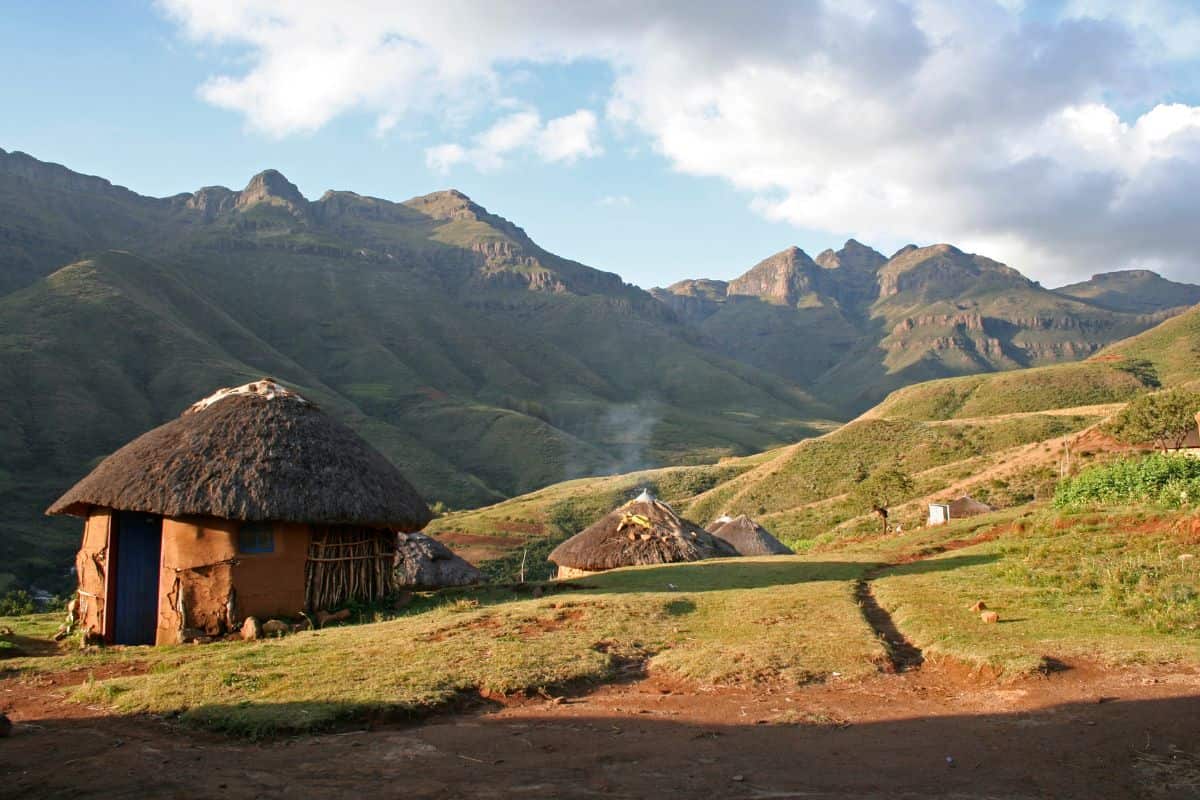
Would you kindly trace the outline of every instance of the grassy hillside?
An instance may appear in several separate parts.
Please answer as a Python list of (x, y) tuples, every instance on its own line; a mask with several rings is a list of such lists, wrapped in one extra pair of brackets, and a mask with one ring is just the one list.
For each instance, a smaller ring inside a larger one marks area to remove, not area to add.
[[(451, 190), (399, 203), (338, 191), (310, 202), (278, 171), (261, 172), (240, 192), (218, 186), (157, 200), (25, 155), (0, 152), (0, 389), (7, 399), (0, 412), (0, 588), (19, 579), (65, 589), (76, 527), (40, 518), (41, 510), (110, 451), (215, 389), (268, 374), (295, 386), (355, 428), (400, 466), (428, 499), (458, 509), (489, 504), (574, 478), (743, 457), (827, 431), (868, 393), (913, 380), (1024, 363), (1009, 347), (1003, 361), (972, 356), (996, 331), (942, 313), (957, 302), (1041, 313), (1025, 299), (998, 299), (1030, 283), (1001, 265), (945, 247), (905, 250), (890, 261), (855, 242), (814, 262), (795, 249), (725, 290), (736, 292), (705, 332), (622, 278), (546, 252), (519, 227)], [(1023, 322), (997, 340), (1012, 343), (1035, 329), (1048, 359), (1078, 357), (1144, 320), (1088, 306), (1089, 312)], [(706, 510), (734, 500), (749, 510), (784, 514), (789, 486), (756, 475), (749, 489), (721, 474), (724, 485), (697, 488)], [(986, 415), (998, 407), (1039, 410), (1014, 382), (998, 394), (979, 391), (951, 416)], [(914, 447), (925, 432), (855, 428), (843, 437)], [(1108, 402), (1136, 390), (1114, 373), (1112, 389), (1079, 396), (1076, 404)], [(949, 454), (955, 436), (991, 440), (993, 433), (966, 429), (927, 432)], [(1023, 432), (995, 432), (995, 441), (1020, 440), (1067, 425), (1061, 418)], [(830, 405), (795, 382), (808, 374), (823, 376), (810, 385), (840, 402)], [(890, 329), (919, 344), (916, 350), (881, 343)], [(715, 346), (725, 336), (744, 336), (742, 348)], [(793, 524), (793, 537), (809, 537), (814, 522)], [(715, 283), (694, 299), (708, 302), (718, 295)], [(944, 453), (928, 457), (928, 468), (943, 467)], [(1062, 308), (1079, 302), (1053, 295)], [(870, 448), (854, 450), (867, 465)], [(946, 339), (944, 325), (963, 330)]]
[(1124, 402), (1149, 389), (1151, 385), (1118, 362), (1089, 361), (1020, 371), (931, 381), (898, 390), (863, 416), (898, 419), (929, 420), (946, 420), (1061, 409)]
[[(61, 582), (77, 540), (77, 526), (43, 519), (41, 510), (106, 454), (217, 388), (269, 374), (292, 385), (355, 428), (400, 466), (428, 499), (458, 506), (486, 503), (572, 477), (673, 461), (706, 460), (803, 436), (811, 430), (802, 418), (816, 405), (775, 380), (698, 352), (647, 320), (593, 296), (557, 298), (542, 310), (521, 291), (496, 308), (465, 312), (463, 306), (400, 270), (373, 272), (335, 258), (253, 250), (222, 255), (189, 253), (173, 267), (113, 250), (71, 265), (0, 299), (0, 389), (9, 400), (0, 411), (0, 503), (5, 519), (0, 551), (8, 578), (38, 576), (43, 586)], [(640, 361), (629, 359), (606, 329), (623, 318), (625, 335), (637, 338)], [(570, 346), (566, 328), (591, 340)], [(396, 314), (395, 297), (405, 297), (409, 312)]]
[[(671, 680), (675, 691), (704, 691), (707, 687), (740, 686), (784, 694), (811, 682), (828, 682), (857, 692), (857, 681), (889, 668), (889, 650), (868, 622), (858, 601), (868, 580), (872, 596), (930, 663), (945, 662), (1011, 678), (1078, 664), (1104, 667), (1151, 663), (1198, 663), (1194, 567), (1179, 557), (1195, 550), (1197, 519), (1189, 514), (1113, 510), (1111, 515), (1061, 516), (1050, 512), (994, 514), (900, 537), (834, 541), (806, 555), (718, 560), (612, 571), (566, 587), (550, 585), (539, 599), (498, 586), (421, 595), (402, 610), (361, 611), (356, 625), (297, 633), (281, 639), (188, 646), (56, 650), (45, 640), (56, 621), (46, 616), (0, 619), (14, 630), (5, 667), (31, 681), (51, 680), (66, 669), (98, 675), (67, 691), (69, 700), (110, 714), (168, 714), (194, 726), (250, 737), (317, 731), (358, 719), (422, 715), (472, 697), (569, 694), (650, 672)], [(980, 599), (1000, 615), (1000, 625), (987, 625), (968, 608)], [(799, 710), (781, 705), (775, 724), (797, 724)], [(24, 656), (25, 647), (45, 655)]]
[[(893, 466), (913, 476), (915, 485), (894, 511), (893, 520), (910, 530), (924, 522), (925, 503), (967, 493), (999, 507), (1016, 507), (1051, 497), (1070, 444), (1085, 430), (1113, 414), (1127, 400), (1161, 383), (1168, 386), (1200, 380), (1200, 361), (1186, 357), (1200, 348), (1200, 309), (1195, 309), (1103, 352), (1087, 362), (935, 381), (902, 389), (858, 419), (823, 436), (746, 458), (675, 470), (656, 470), (561, 484), (496, 505), (436, 519), (429, 528), (452, 542), (499, 536), (504, 545), (486, 553), (525, 548), (538, 557), (547, 551), (534, 546), (542, 537), (562, 537), (575, 532), (645, 486), (652, 489), (701, 525), (724, 513), (746, 513), (756, 517), (800, 552), (875, 532), (878, 523), (853, 501), (849, 491), (866, 473)], [(1094, 456), (1092, 447), (1071, 448), (1072, 468)]]
[(1145, 361), (1152, 364), (1158, 377), (1164, 386), (1190, 385), (1200, 379), (1200, 306), (1189, 310), (1141, 334), (1111, 345), (1100, 354), (1097, 360)]
[(220, 386), (269, 375), (291, 384), (355, 428), (400, 466), (429, 501), (470, 508), (575, 477), (748, 454), (818, 432), (835, 412), (787, 381), (704, 349), (658, 301), (618, 277), (546, 252), (515, 225), (451, 190), (400, 203), (334, 191), (311, 203), (277, 171), (259, 173), (241, 192), (215, 186), (170, 198), (154, 199), (22, 154), (0, 152), (0, 388), (7, 400), (0, 412), (0, 590), (17, 580), (65, 589), (77, 526), (43, 519), (40, 511), (106, 454)]

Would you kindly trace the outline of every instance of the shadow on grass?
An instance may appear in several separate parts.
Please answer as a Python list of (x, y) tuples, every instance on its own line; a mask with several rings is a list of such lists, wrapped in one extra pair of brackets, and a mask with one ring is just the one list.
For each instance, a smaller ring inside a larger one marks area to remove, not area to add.
[(1000, 559), (999, 555), (991, 553), (964, 555), (941, 558), (931, 558), (898, 565), (882, 570), (877, 577), (884, 577), (926, 574), (984, 565), (996, 562)]
[(852, 581), (858, 579), (871, 564), (862, 562), (806, 561), (788, 557), (729, 559), (620, 569), (583, 577), (576, 580), (592, 593), (679, 592), (697, 592), (757, 589), (822, 581)]
[[(563, 593), (590, 594), (699, 592), (759, 589), (823, 581), (850, 582), (860, 580), (870, 571), (880, 569), (880, 564), (864, 561), (808, 561), (795, 557), (780, 556), (712, 560), (696, 562), (625, 568), (575, 578), (569, 581), (510, 585), (486, 585), (450, 588), (418, 597), (402, 611), (388, 618), (417, 614), (450, 604), (465, 602), (486, 606)], [(964, 555), (929, 560), (883, 569), (881, 576), (938, 572), (990, 563), (998, 558), (993, 555)], [(673, 613), (684, 614), (694, 609), (681, 608)]]

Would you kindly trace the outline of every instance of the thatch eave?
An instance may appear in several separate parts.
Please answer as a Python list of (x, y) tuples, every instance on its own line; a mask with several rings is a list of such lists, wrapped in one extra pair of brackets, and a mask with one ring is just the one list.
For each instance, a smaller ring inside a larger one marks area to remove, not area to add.
[(391, 462), (351, 430), (303, 400), (289, 396), (271, 398), (246, 394), (232, 395), (199, 410), (193, 410), (142, 435), (110, 455), (50, 507), (47, 514), (85, 516), (95, 507), (151, 513), (169, 517), (202, 516), (245, 521), (279, 521), (331, 525), (353, 525), (409, 531), (420, 530), (433, 516), (416, 491)]

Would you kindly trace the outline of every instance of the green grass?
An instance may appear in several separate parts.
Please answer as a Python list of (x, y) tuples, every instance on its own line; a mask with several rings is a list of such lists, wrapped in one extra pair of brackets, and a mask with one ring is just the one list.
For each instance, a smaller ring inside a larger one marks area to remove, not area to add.
[[(1193, 663), (1200, 657), (1200, 599), (1196, 559), (1178, 558), (1184, 554), (1200, 555), (1198, 542), (1178, 532), (1182, 516), (1110, 513), (1103, 516), (1065, 516), (1041, 512), (1023, 518), (1000, 520), (1006, 526), (1001, 538), (891, 570), (875, 582), (875, 596), (892, 614), (900, 629), (931, 658), (949, 658), (1009, 675), (1040, 669), (1045, 659), (1097, 662), (1112, 665), (1182, 661)], [(965, 538), (985, 532), (996, 523), (985, 519), (947, 528), (947, 534)], [(1000, 615), (1000, 625), (986, 625), (967, 608), (979, 599)], [(966, 558), (976, 560), (951, 571), (937, 571), (938, 562)]]
[[(706, 684), (805, 683), (838, 671), (850, 677), (873, 673), (883, 653), (852, 599), (852, 581), (863, 571), (863, 562), (788, 558), (742, 559), (615, 571), (588, 579), (589, 590), (556, 593), (539, 599), (512, 600), (513, 594), (487, 589), (476, 594), (457, 592), (391, 621), (302, 633), (276, 640), (212, 644), (204, 647), (124, 648), (105, 650), (96, 655), (50, 659), (55, 668), (97, 666), (117, 657), (148, 663), (146, 674), (86, 682), (74, 692), (75, 701), (110, 704), (121, 713), (175, 713), (192, 724), (247, 736), (322, 729), (347, 718), (372, 714), (421, 715), (474, 692), (556, 691), (612, 680), (640, 665)], [(45, 669), (47, 659), (15, 659), (12, 666)]]
[[(913, 474), (917, 483), (908, 502), (895, 509), (893, 520), (910, 530), (924, 522), (926, 509), (919, 499), (965, 483), (956, 493), (969, 492), (1000, 507), (1019, 506), (1050, 495), (1057, 477), (1057, 452), (1048, 446), (1030, 456), (1026, 448), (1079, 430), (1102, 419), (1102, 414), (1084, 410), (1061, 414), (1042, 413), (1009, 415), (995, 419), (937, 422), (865, 418), (823, 436), (748, 458), (728, 459), (712, 466), (660, 469), (604, 478), (573, 480), (489, 507), (446, 515), (430, 525), (430, 532), (524, 537), (513, 553), (484, 567), (489, 574), (511, 580), (522, 550), (528, 549), (531, 558), (542, 558), (560, 538), (577, 532), (644, 488), (650, 488), (684, 515), (703, 525), (725, 512), (751, 514), (798, 553), (849, 537), (874, 534), (879, 522), (847, 496), (857, 476), (868, 467), (890, 462)], [(989, 468), (1000, 471), (976, 482), (970, 479)], [(527, 565), (527, 575), (545, 575)]]
[[(110, 664), (136, 664), (142, 673), (101, 679), (92, 675), (72, 692), (76, 702), (109, 706), (116, 712), (176, 715), (190, 724), (250, 738), (327, 729), (343, 721), (376, 715), (417, 717), (480, 694), (580, 691), (648, 669), (702, 685), (797, 686), (838, 673), (848, 681), (876, 673), (886, 656), (854, 600), (854, 585), (870, 566), (916, 557), (921, 560), (888, 569), (873, 582), (875, 597), (933, 665), (943, 658), (1012, 676), (1044, 668), (1055, 661), (1124, 664), (1200, 661), (1200, 595), (1197, 584), (1200, 552), (1200, 522), (1187, 514), (1114, 509), (1108, 514), (1064, 515), (1042, 508), (1006, 511), (895, 537), (862, 536), (815, 543), (804, 556), (720, 560), (617, 570), (581, 579), (584, 590), (561, 589), (537, 598), (493, 586), (420, 595), (410, 606), (378, 621), (261, 641), (158, 648), (135, 647), (7, 659), (4, 668), (31, 676), (69, 669), (99, 671)], [(23, 635), (49, 636), (58, 615), (35, 615), (8, 621)], [(1000, 625), (985, 625), (967, 607), (980, 598), (1001, 615)]]
[(1200, 362), (1200, 309), (1194, 308), (1141, 334), (1111, 345), (1100, 354), (1100, 358), (1119, 358), (1132, 361), (1145, 360), (1153, 364), (1162, 384), (1167, 387), (1183, 385), (1197, 381), (1200, 377), (1197, 366)]
[(1085, 362), (1050, 366), (1013, 372), (937, 380), (898, 389), (868, 414), (891, 419), (932, 420), (961, 419), (1012, 413), (1024, 413), (1125, 402), (1150, 388), (1136, 376), (1119, 368), (1119, 363)]

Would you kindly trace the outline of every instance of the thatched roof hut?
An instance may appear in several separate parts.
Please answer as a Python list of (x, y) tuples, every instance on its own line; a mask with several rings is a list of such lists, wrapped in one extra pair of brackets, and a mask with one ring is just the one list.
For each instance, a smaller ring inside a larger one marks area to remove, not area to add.
[(424, 502), (395, 466), (352, 431), (271, 378), (220, 391), (190, 406), (180, 417), (146, 433), (112, 454), (50, 507), (48, 514), (72, 514), (87, 519), (78, 563), (81, 622), (115, 643), (174, 642), (198, 632), (214, 635), (228, 630), (246, 616), (294, 615), (306, 607), (316, 610), (354, 599), (376, 599), (392, 589), (396, 531), (417, 531), (433, 517)]
[(482, 582), (482, 575), (476, 567), (454, 553), (442, 543), (422, 533), (399, 533), (396, 555), (396, 581), (399, 588), (434, 588), (469, 585)]
[(225, 389), (191, 406), (178, 418), (144, 434), (113, 453), (50, 507), (47, 513), (83, 516), (94, 506), (172, 516), (199, 515), (239, 520), (283, 520), (316, 524), (350, 524), (409, 531), (419, 530), (433, 518), (426, 504), (395, 466), (354, 432), (298, 395), (267, 379), (241, 387)]
[(736, 517), (722, 516), (709, 525), (706, 530), (721, 539), (728, 542), (741, 556), (790, 555), (794, 552), (747, 515), (742, 514)]
[(945, 524), (954, 519), (969, 517), (991, 512), (995, 510), (992, 506), (976, 500), (968, 495), (964, 495), (948, 503), (930, 503), (927, 525), (932, 526)]
[(949, 503), (950, 518), (955, 519), (989, 513), (995, 510), (992, 506), (976, 500), (968, 495), (963, 495)]
[(547, 558), (558, 566), (558, 577), (563, 578), (627, 566), (683, 562), (738, 555), (733, 547), (689, 521), (680, 517), (666, 504), (643, 492), (640, 496), (618, 508), (555, 548)]

